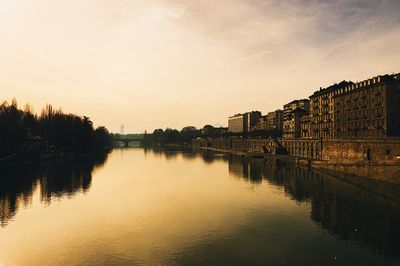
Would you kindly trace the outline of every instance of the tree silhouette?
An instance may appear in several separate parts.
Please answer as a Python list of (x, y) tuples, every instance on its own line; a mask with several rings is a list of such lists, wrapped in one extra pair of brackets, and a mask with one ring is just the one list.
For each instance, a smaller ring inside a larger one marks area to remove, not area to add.
[(111, 138), (109, 132), (105, 127), (101, 127), (94, 129), (93, 124), (89, 117), (63, 113), (61, 109), (55, 109), (52, 105), (48, 104), (43, 108), (39, 116), (33, 113), (33, 108), (27, 104), (23, 110), (19, 109), (17, 101), (13, 98), (11, 105), (6, 102), (0, 105), (0, 160), (5, 157), (16, 155), (28, 157), (37, 157), (40, 153), (49, 152), (67, 152), (77, 154), (82, 154), (90, 152), (100, 148), (109, 147), (111, 143)]

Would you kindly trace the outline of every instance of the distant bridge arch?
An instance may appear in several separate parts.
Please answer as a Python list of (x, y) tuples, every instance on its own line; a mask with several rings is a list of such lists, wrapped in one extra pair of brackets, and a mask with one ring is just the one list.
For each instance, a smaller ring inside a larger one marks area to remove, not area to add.
[(143, 142), (143, 139), (131, 138), (126, 138), (122, 139), (114, 139), (113, 142), (116, 143), (122, 143), (123, 145), (119, 147), (123, 147), (126, 148), (131, 147), (130, 144), (132, 143), (136, 143), (140, 144), (137, 146), (142, 146)]

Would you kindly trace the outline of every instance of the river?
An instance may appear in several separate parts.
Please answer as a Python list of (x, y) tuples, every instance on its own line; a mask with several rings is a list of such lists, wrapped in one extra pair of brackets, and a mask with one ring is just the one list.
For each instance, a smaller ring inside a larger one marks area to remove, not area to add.
[(2, 170), (0, 177), (0, 265), (319, 265), (400, 265), (400, 189), (384, 183), (368, 182), (355, 184), (347, 182), (345, 177), (335, 177), (300, 167), (294, 164), (272, 160), (252, 159), (206, 152), (198, 153), (187, 151), (160, 151), (138, 148), (114, 149), (110, 154), (82, 159), (76, 162), (52, 164), (28, 169)]

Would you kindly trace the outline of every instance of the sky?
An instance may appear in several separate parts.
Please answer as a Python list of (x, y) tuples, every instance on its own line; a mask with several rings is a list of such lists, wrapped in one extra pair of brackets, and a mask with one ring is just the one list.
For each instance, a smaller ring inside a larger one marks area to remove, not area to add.
[(156, 128), (180, 128), (191, 125), (199, 128), (206, 124), (227, 125), (227, 116), (253, 110), (266, 112), (275, 110), (294, 99), (308, 97), (316, 90), (344, 80), (360, 81), (381, 74), (400, 72), (400, 0), (214, 0), (0, 0), (0, 102), (16, 98), (21, 106), (29, 102), (37, 112), (48, 102), (66, 112), (89, 116), (96, 125), (103, 125), (113, 132), (118, 132), (123, 124), (126, 133), (152, 132)]

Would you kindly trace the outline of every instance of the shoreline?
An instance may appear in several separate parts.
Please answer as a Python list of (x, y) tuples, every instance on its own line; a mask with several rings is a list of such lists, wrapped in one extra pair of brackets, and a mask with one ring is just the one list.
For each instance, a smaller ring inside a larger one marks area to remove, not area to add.
[(221, 149), (209, 147), (193, 147), (193, 149), (212, 151), (220, 153), (235, 155), (245, 157), (269, 159), (281, 160), (287, 162), (296, 163), (296, 164), (313, 170), (320, 171), (333, 175), (341, 174), (347, 176), (346, 180), (354, 178), (362, 178), (368, 180), (380, 181), (398, 185), (400, 184), (400, 165), (387, 163), (365, 162), (352, 162), (346, 163), (330, 162), (326, 160), (315, 159), (289, 155), (277, 155), (251, 151), (238, 151), (225, 149)]
[(2, 161), (6, 161), (10, 158), (16, 158), (20, 159), (27, 155), (15, 153), (11, 156), (7, 156), (1, 159), (0, 160), (0, 169), (8, 169), (17, 167), (22, 166), (30, 166), (34, 164), (43, 164), (51, 162), (69, 162), (80, 158), (89, 157), (101, 152), (106, 153), (110, 152), (114, 148), (110, 147), (106, 147), (99, 149), (83, 154), (78, 154), (62, 152), (46, 153), (40, 154), (37, 158), (32, 157), (28, 159), (17, 160), (13, 161), (12, 160), (8, 162), (2, 163)]

